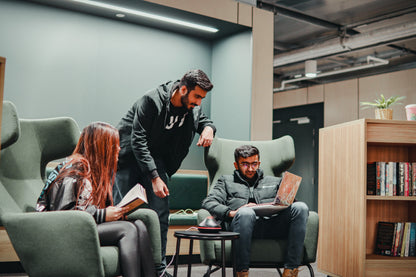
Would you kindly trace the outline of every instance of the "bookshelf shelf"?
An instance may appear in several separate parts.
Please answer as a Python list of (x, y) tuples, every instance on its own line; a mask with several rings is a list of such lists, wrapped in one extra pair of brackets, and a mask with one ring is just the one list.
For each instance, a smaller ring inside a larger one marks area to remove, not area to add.
[(388, 260), (389, 261), (396, 261), (400, 263), (404, 262), (402, 261), (407, 261), (416, 263), (416, 257), (396, 257), (386, 256), (373, 254), (369, 254), (365, 256), (367, 260), (372, 260), (376, 261), (377, 260), (384, 261)]
[(370, 196), (368, 195), (366, 196), (367, 200), (383, 200), (400, 201), (416, 201), (416, 196)]
[(320, 218), (320, 225), (318, 253), (318, 269), (332, 276), (414, 276), (416, 271), (416, 257), (391, 257), (374, 254), (378, 221), (401, 222), (409, 221), (416, 222), (416, 196), (379, 196), (367, 195), (367, 162), (385, 161), (404, 162), (416, 162), (416, 122), (402, 121), (361, 119), (354, 121), (324, 128), (320, 130), (319, 144), (319, 184), (318, 207)]

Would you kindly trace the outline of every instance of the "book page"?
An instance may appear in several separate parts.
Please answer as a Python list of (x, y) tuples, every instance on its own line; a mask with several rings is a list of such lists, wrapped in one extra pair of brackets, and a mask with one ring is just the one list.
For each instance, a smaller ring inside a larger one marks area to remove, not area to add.
[(143, 186), (138, 183), (132, 188), (116, 206), (119, 207), (123, 207), (136, 200), (137, 199), (139, 199), (148, 204), (146, 192)]

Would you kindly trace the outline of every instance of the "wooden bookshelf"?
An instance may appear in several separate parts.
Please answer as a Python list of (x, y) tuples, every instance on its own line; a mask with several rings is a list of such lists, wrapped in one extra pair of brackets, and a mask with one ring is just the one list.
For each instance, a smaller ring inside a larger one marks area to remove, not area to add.
[(416, 162), (416, 122), (405, 121), (359, 119), (355, 121), (324, 128), (320, 130), (319, 147), (319, 191), (318, 208), (320, 216), (320, 227), (318, 247), (318, 270), (332, 276), (415, 276), (416, 268), (416, 257), (407, 258), (383, 256), (374, 254), (377, 226), (378, 221), (389, 221), (393, 222), (406, 221), (416, 222), (416, 196), (407, 197), (401, 196), (374, 196), (366, 195), (367, 162), (386, 161), (401, 161)]

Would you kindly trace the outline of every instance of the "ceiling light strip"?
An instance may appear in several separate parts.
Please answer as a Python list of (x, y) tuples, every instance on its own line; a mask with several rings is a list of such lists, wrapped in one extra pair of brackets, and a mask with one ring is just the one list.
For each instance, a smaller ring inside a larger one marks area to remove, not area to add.
[(173, 24), (187, 27), (213, 33), (220, 31), (218, 29), (207, 26), (202, 25), (189, 22), (176, 19), (149, 13), (131, 9), (121, 7), (109, 4), (107, 4), (95, 1), (83, 0), (72, 0), (75, 2), (103, 8), (112, 10), (123, 13), (136, 15), (142, 17), (165, 22)]

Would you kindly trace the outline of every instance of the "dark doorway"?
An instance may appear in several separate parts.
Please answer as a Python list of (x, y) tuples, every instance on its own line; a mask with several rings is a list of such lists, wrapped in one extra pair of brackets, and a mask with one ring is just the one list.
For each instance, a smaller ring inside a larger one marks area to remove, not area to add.
[(318, 208), (318, 150), (319, 128), (323, 128), (323, 103), (313, 104), (279, 109), (275, 109), (273, 113), (273, 138), (277, 138), (286, 135), (290, 135), (294, 139), (296, 159), (294, 165), (288, 170), (293, 173), (302, 176), (303, 178), (298, 192), (296, 198), (306, 203), (310, 210), (317, 212)]

